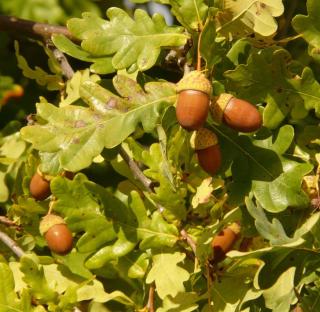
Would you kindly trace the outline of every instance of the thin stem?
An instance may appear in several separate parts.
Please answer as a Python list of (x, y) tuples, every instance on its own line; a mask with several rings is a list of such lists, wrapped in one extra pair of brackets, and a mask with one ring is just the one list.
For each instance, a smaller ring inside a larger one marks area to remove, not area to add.
[(74, 37), (69, 31), (66, 27), (62, 26), (46, 24), (18, 18), (11, 16), (0, 15), (0, 31), (4, 31), (13, 32), (18, 34), (22, 34), (34, 39), (46, 39), (50, 38), (54, 34), (62, 34), (74, 41), (80, 41)]
[(7, 226), (12, 226), (16, 228), (16, 229), (20, 231), (21, 229), (22, 228), (13, 221), (4, 216), (0, 216), (0, 223), (1, 223)]
[(202, 29), (199, 34), (198, 40), (197, 53), (197, 63), (196, 68), (199, 72), (201, 69), (201, 43), (202, 33)]
[(207, 262), (205, 266), (206, 270), (207, 287), (208, 291), (208, 307), (210, 312), (212, 312), (212, 308), (211, 303), (212, 300), (211, 295), (211, 291), (212, 283), (210, 275), (210, 270), (209, 265)]
[(18, 245), (15, 241), (10, 238), (7, 234), (1, 231), (0, 232), (0, 240), (12, 250), (12, 252), (16, 254), (19, 259), (21, 257), (26, 254), (25, 253)]
[(120, 148), (120, 152), (119, 152), (121, 156), (127, 164), (131, 170), (136, 179), (140, 181), (146, 189), (147, 191), (152, 193), (153, 191), (152, 186), (153, 188), (153, 183), (150, 179), (146, 177), (140, 169), (137, 164), (128, 154), (122, 146)]
[[(120, 151), (119, 153), (129, 167), (135, 178), (140, 181), (149, 193), (155, 193), (154, 190), (155, 183), (144, 175), (137, 164), (128, 154), (122, 146), (120, 147)], [(162, 213), (163, 212), (165, 208), (159, 204), (155, 203), (160, 213)]]
[(52, 40), (47, 40), (46, 44), (48, 48), (52, 51), (53, 55), (61, 67), (62, 73), (68, 80), (72, 78), (74, 74), (74, 72), (68, 61), (66, 57), (60, 50), (55, 47), (51, 41)]
[(196, 244), (193, 240), (184, 229), (180, 231), (180, 233), (183, 239), (186, 240), (186, 241), (193, 251), (195, 255), (196, 253)]
[(155, 312), (154, 299), (155, 288), (154, 284), (151, 284), (149, 289), (149, 293), (147, 307), (147, 311), (150, 312)]

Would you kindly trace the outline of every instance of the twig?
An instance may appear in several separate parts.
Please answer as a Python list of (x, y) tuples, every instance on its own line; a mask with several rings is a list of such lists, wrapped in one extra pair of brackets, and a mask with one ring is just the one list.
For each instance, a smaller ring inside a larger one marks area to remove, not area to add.
[(147, 305), (147, 311), (150, 312), (155, 312), (154, 302), (154, 298), (155, 288), (154, 284), (151, 284), (149, 290), (149, 295)]
[[(131, 170), (135, 178), (140, 181), (149, 193), (155, 193), (154, 188), (156, 184), (144, 175), (137, 164), (127, 153), (121, 145), (119, 153)], [(156, 203), (156, 205), (160, 213), (162, 213), (163, 212), (165, 208), (161, 205)]]
[(69, 31), (66, 27), (35, 22), (33, 21), (22, 19), (11, 16), (0, 15), (0, 31), (4, 31), (13, 32), (18, 34), (22, 34), (26, 35), (31, 38), (36, 39), (46, 39), (50, 38), (54, 34), (62, 34), (64, 35), (73, 41), (80, 41), (74, 37)]
[(8, 235), (1, 231), (0, 232), (0, 240), (11, 249), (13, 253), (15, 253), (19, 258), (23, 256), (25, 253), (18, 245), (15, 241), (11, 239)]
[(141, 182), (148, 192), (154, 193), (153, 192), (153, 187), (154, 183), (148, 178), (146, 177), (140, 169), (137, 164), (127, 153), (122, 146), (121, 148), (120, 146), (120, 152), (119, 152), (121, 156), (127, 164), (131, 170), (135, 177), (137, 179)]
[(195, 255), (196, 253), (196, 244), (193, 240), (183, 228), (180, 232), (181, 235), (184, 240), (186, 240), (186, 241), (193, 251)]
[(46, 43), (47, 47), (52, 51), (53, 55), (61, 67), (62, 73), (68, 80), (72, 78), (74, 74), (74, 72), (67, 59), (65, 55), (57, 48), (54, 45), (51, 41), (52, 40), (47, 40)]
[(0, 223), (5, 224), (3, 225), (11, 226), (17, 228), (15, 229), (20, 231), (21, 229), (22, 228), (13, 221), (4, 216), (0, 216)]
[(210, 272), (209, 263), (206, 263), (205, 267), (206, 269), (207, 286), (208, 292), (208, 308), (210, 312), (214, 312), (212, 310), (212, 306), (211, 304), (212, 300), (211, 293), (212, 281), (210, 276)]

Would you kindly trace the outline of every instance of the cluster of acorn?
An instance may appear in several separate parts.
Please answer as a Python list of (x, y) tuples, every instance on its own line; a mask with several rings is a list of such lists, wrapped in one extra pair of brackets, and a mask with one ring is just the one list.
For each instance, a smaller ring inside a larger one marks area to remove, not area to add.
[[(72, 248), (73, 243), (73, 239), (72, 234), (63, 218), (59, 216), (50, 213), (41, 219), (39, 228), (40, 232), (44, 237), (50, 250), (58, 254), (65, 254), (69, 252)], [(41, 201), (46, 199), (51, 195), (50, 180), (48, 179), (38, 170), (31, 179), (29, 187), (30, 193), (35, 199)], [(72, 178), (73, 174), (69, 172), (64, 172), (64, 177)]]
[[(211, 99), (212, 87), (210, 82), (202, 72), (196, 70), (187, 74), (178, 82), (177, 87), (178, 96), (176, 108), (176, 116), (179, 123), (183, 128), (189, 131), (196, 130), (192, 137), (192, 144), (197, 154), (199, 165), (209, 174), (214, 175), (218, 170), (221, 164), (221, 153), (216, 134), (205, 128), (203, 126), (210, 112), (214, 120), (219, 123), (223, 123), (235, 130), (242, 132), (252, 132), (258, 130), (262, 125), (262, 118), (256, 107), (248, 102), (237, 98), (230, 94), (224, 93), (215, 98)], [(215, 236), (211, 242), (211, 246), (214, 252), (213, 262), (216, 263), (224, 259), (226, 253), (232, 249), (239, 236), (241, 226), (237, 223), (232, 223)]]
[(230, 127), (238, 131), (245, 132), (252, 132), (258, 130), (262, 124), (262, 119), (260, 114), (256, 107), (248, 102), (234, 97), (230, 94), (224, 93), (211, 100), (212, 87), (210, 82), (202, 72), (196, 70), (187, 74), (178, 82), (177, 87), (178, 96), (176, 108), (176, 116), (179, 123), (183, 128), (189, 131), (196, 130), (194, 147), (197, 153), (199, 164), (205, 171), (212, 175), (216, 173), (220, 166), (221, 162), (221, 155), (217, 137), (214, 133), (207, 129), (202, 127), (205, 122), (210, 111), (214, 119), (219, 123), (223, 122)]

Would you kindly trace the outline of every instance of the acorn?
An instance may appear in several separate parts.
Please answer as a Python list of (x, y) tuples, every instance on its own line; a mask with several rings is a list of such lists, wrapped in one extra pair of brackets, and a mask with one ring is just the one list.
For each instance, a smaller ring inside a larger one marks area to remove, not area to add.
[(46, 241), (50, 250), (58, 254), (62, 254), (63, 255), (67, 253), (72, 249), (73, 243), (73, 239), (72, 234), (63, 218), (59, 216), (51, 214), (48, 214), (41, 220), (39, 228), (41, 235), (44, 235)]
[(212, 91), (212, 87), (210, 81), (206, 78), (204, 74), (199, 71), (192, 71), (187, 74), (178, 82), (177, 87), (178, 96), (176, 108), (176, 116), (179, 123), (183, 128), (189, 131), (196, 130), (202, 127), (207, 118), (209, 110), (210, 98)]
[(44, 200), (51, 195), (50, 185), (50, 181), (46, 179), (45, 178), (41, 173), (39, 170), (32, 176), (29, 187), (30, 192), (32, 196), (33, 197), (37, 200)]
[(230, 251), (233, 247), (239, 237), (240, 229), (241, 229), (239, 224), (237, 223), (232, 223), (232, 224), (222, 230), (219, 234), (214, 237), (211, 243), (211, 245), (213, 249), (214, 254), (213, 255), (213, 262), (217, 263), (218, 262), (222, 261), (225, 257), (226, 253)]
[(213, 175), (217, 172), (221, 165), (221, 153), (217, 137), (214, 133), (209, 130), (205, 128), (202, 128), (195, 132), (191, 138), (191, 144), (194, 148), (196, 150), (198, 161), (203, 170), (212, 175)]
[(222, 93), (216, 100), (211, 103), (210, 109), (212, 116), (215, 120), (219, 122), (223, 122), (230, 127), (235, 130), (242, 132), (252, 132), (258, 130), (262, 125), (262, 118), (258, 110), (255, 106), (248, 102), (234, 97), (232, 94)]

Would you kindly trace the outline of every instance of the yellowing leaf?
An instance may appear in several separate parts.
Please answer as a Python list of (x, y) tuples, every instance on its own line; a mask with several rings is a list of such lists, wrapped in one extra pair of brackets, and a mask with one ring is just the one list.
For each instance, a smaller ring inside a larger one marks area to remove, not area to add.
[(211, 181), (212, 183), (212, 177), (207, 177), (209, 178), (204, 179), (199, 187), (197, 187), (197, 189), (196, 193), (192, 199), (192, 207), (195, 208), (200, 204), (203, 204), (209, 202), (210, 198), (212, 198), (212, 192), (214, 189), (212, 186)]
[(228, 28), (233, 30), (235, 33), (237, 32), (243, 31), (243, 27), (247, 29), (249, 34), (251, 30), (263, 36), (271, 36), (277, 31), (277, 24), (274, 17), (277, 17), (283, 14), (284, 8), (282, 1), (283, 0), (224, 0), (224, 8), (226, 20), (224, 20), (220, 29), (219, 30), (226, 31)]
[(150, 284), (150, 283), (155, 282), (157, 292), (160, 298), (163, 299), (167, 296), (170, 295), (174, 297), (180, 292), (184, 292), (184, 287), (183, 283), (189, 279), (190, 274), (184, 269), (176, 265), (184, 260), (185, 254), (177, 252), (173, 253), (164, 253), (158, 254), (153, 256), (153, 265), (147, 277), (146, 282)]

